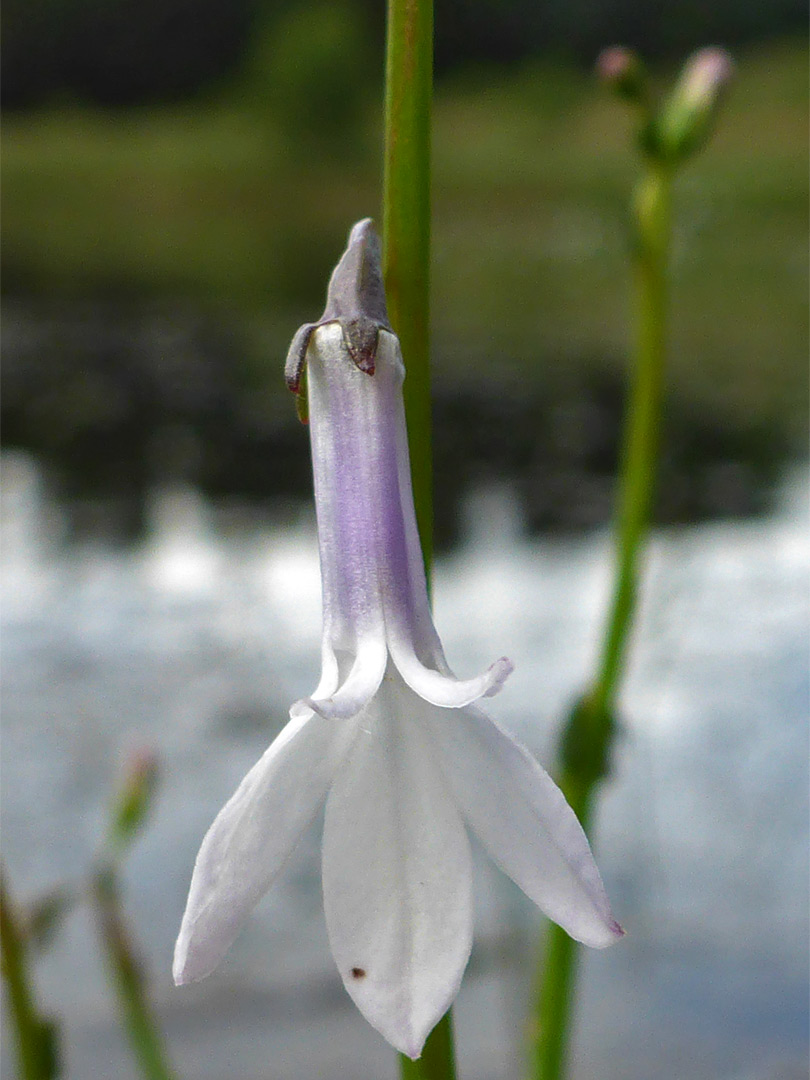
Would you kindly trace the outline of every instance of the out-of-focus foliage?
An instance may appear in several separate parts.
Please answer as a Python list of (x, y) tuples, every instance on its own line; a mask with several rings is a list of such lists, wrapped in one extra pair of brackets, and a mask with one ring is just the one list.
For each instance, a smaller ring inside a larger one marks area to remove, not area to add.
[(364, 107), (375, 100), (382, 77), (382, 54), (376, 65), (372, 59), (375, 54), (363, 13), (348, 0), (320, 0), (310, 5), (294, 6), (281, 17), (268, 18), (258, 26), (250, 47), (237, 90), (246, 108), (260, 119), (268, 117), (277, 134), (286, 139), (289, 154), (303, 158), (312, 153), (351, 157), (356, 153)]
[[(346, 123), (322, 149), (314, 130), (297, 139), (279, 86), (298, 77), (281, 66), (263, 81), (250, 65), (237, 82), (204, 102), (112, 112), (66, 105), (6, 116), (4, 135), (4, 440), (40, 454), (64, 495), (113, 491), (127, 502), (125, 529), (137, 528), (137, 500), (150, 483), (184, 477), (212, 493), (291, 494), (308, 490), (309, 468), (305, 442), (280, 374), (291, 331), (323, 304), (323, 281), (345, 241), (346, 223), (379, 211), (380, 104), (349, 94), (342, 106)], [(526, 517), (533, 527), (602, 521), (609, 508), (628, 335), (627, 206), (637, 167), (631, 111), (575, 66), (546, 62), (446, 78), (437, 93), (434, 123), (434, 236), (433, 311), (438, 507), (450, 507), (460, 485), (486, 475), (508, 476), (526, 492)], [(755, 511), (779, 461), (806, 446), (807, 262), (807, 49), (796, 41), (741, 54), (716, 138), (683, 172), (676, 187), (669, 412), (660, 512), (666, 520)], [(358, 66), (378, 64), (358, 34)], [(652, 65), (653, 89), (672, 78)], [(312, 110), (323, 88), (316, 87), (303, 109)]]
[[(37, 0), (9, 0), (3, 8), (5, 104), (3, 143), (4, 443), (36, 452), (61, 495), (110, 495), (123, 505), (123, 531), (137, 530), (150, 484), (185, 478), (210, 493), (293, 494), (309, 487), (308, 456), (279, 372), (291, 330), (322, 306), (323, 283), (345, 241), (347, 223), (380, 211), (383, 2), (375, 0)], [(796, 23), (796, 0), (679, 5), (676, 12), (620, 0), (599, 2), (444, 0), (436, 4), (438, 81), (434, 119), (433, 348), (438, 439), (460, 448), (469, 476), (445, 475), (439, 447), (436, 505), (450, 506), (460, 485), (497, 472), (525, 490), (525, 516), (533, 527), (603, 521), (608, 509), (628, 340), (627, 205), (636, 169), (627, 113), (582, 65), (612, 41), (642, 46), (654, 88), (672, 79), (662, 53), (736, 40)], [(805, 445), (807, 320), (807, 53), (803, 39), (735, 51), (739, 68), (717, 138), (685, 171), (677, 186), (673, 281), (672, 391), (661, 511), (666, 521), (757, 510), (777, 462)]]
[(616, 40), (639, 50), (646, 58), (677, 57), (708, 43), (735, 44), (806, 28), (806, 12), (801, 0), (772, 0), (767, 4), (754, 0), (678, 0), (677, 4), (650, 3), (643, 0), (508, 0), (443, 0), (436, 4), (437, 60), (441, 71), (472, 60), (508, 62), (539, 54), (569, 57), (591, 63), (600, 49)]
[[(330, 67), (335, 61), (332, 44), (323, 37), (331, 18), (336, 36), (350, 23), (373, 39), (375, 55), (382, 56), (384, 0), (344, 0), (336, 6), (321, 0), (314, 7), (304, 0), (6, 0), (3, 6), (3, 107), (14, 108), (54, 99), (73, 98), (113, 105), (177, 100), (230, 76), (248, 51), (257, 32), (278, 43), (287, 32), (291, 47), (308, 25), (315, 39), (301, 56), (301, 75), (325, 46)], [(590, 63), (602, 46), (619, 40), (652, 57), (681, 55), (701, 45), (714, 42), (730, 45), (806, 29), (806, 5), (800, 0), (713, 0), (683, 0), (675, 7), (629, 0), (444, 0), (436, 5), (436, 58), (439, 75), (472, 62), (510, 63), (530, 56), (557, 55)], [(353, 81), (368, 81), (369, 71), (361, 66), (352, 73)], [(332, 6), (338, 7), (334, 17), (324, 14)]]
[[(322, 280), (343, 242), (347, 222), (378, 210), (378, 110), (366, 114), (364, 156), (348, 162), (290, 152), (287, 120), (243, 109), (239, 93), (202, 107), (115, 113), (60, 108), (6, 118), (4, 137), (4, 288), (8, 294), (76, 298), (185, 297), (235, 310), (252, 320), (262, 357), (284, 352), (289, 331), (322, 302)], [(603, 366), (608, 357), (624, 357), (626, 340), (625, 208), (635, 165), (628, 148), (626, 111), (589, 78), (563, 66), (531, 65), (486, 82), (458, 77), (440, 89), (435, 109), (435, 231), (434, 330), (439, 372), (481, 371), (496, 357), (501, 379), (548, 371), (561, 354)], [(683, 174), (676, 191), (673, 380), (713, 407), (742, 414), (803, 416), (807, 325), (806, 51), (800, 44), (742, 55), (716, 140)], [(7, 367), (8, 392), (13, 389), (13, 369)], [(228, 336), (222, 317), (218, 336)]]
[(254, 0), (95, 0), (7, 0), (2, 9), (3, 51), (2, 92), (4, 109), (31, 105), (42, 101), (79, 99), (108, 105), (144, 103), (183, 98), (231, 72), (244, 53), (253, 19)]

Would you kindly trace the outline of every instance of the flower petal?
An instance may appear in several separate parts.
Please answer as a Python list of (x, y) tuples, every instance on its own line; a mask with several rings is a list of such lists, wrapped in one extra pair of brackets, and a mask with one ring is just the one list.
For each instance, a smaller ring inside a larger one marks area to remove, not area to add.
[(528, 752), (481, 711), (470, 707), (462, 712), (426, 710), (431, 734), (441, 749), (440, 763), (463, 814), (491, 857), (551, 919), (559, 924), (575, 939), (596, 948), (608, 947), (624, 934), (613, 915), (586, 836), (559, 788)]
[(365, 1017), (397, 1049), (414, 1058), (420, 1054), (424, 1040), (455, 998), (470, 952), (472, 937), (471, 865), (468, 839), (457, 808), (433, 759), (433, 749), (412, 717), (419, 702), (390, 667), (378, 696), (361, 719), (361, 728), (351, 754), (339, 771), (327, 801), (323, 853), (324, 906), (331, 947), (346, 988)]
[(402, 388), (405, 373), (399, 341), (394, 334), (380, 331), (377, 362), (378, 408), (377, 421), (383, 437), (379, 439), (377, 476), (378, 483), (372, 492), (376, 502), (376, 520), (378, 524), (378, 558), (387, 631), (407, 640), (421, 663), (449, 674), (440, 641), (433, 622), (413, 497), (408, 437)]
[(380, 686), (386, 668), (388, 653), (385, 638), (381, 635), (368, 635), (359, 641), (357, 655), (343, 684), (333, 692), (321, 697), (316, 690), (314, 697), (301, 699), (292, 706), (289, 714), (294, 717), (311, 710), (328, 719), (343, 720), (352, 718), (368, 705)]
[(499, 692), (504, 682), (514, 668), (511, 661), (503, 656), (479, 676), (468, 680), (459, 680), (451, 674), (446, 674), (424, 666), (417, 658), (405, 631), (388, 623), (388, 636), (391, 658), (407, 684), (418, 696), (433, 705), (446, 708), (459, 708), (467, 706), (485, 696), (490, 697)]
[(196, 860), (187, 904), (175, 949), (173, 973), (177, 985), (203, 978), (215, 968), (238, 933), (245, 918), (270, 885), (322, 803), (336, 769), (357, 733), (357, 724), (337, 724), (310, 713), (290, 721), (245, 778), (215, 820), (204, 839)]
[(333, 323), (318, 328), (311, 337), (308, 353), (308, 386), (311, 445), (322, 581), (324, 634), (336, 651), (356, 654), (360, 640), (370, 634), (385, 635), (375, 548), (376, 506), (368, 491), (376, 485), (379, 466), (377, 445), (384, 432), (380, 430), (377, 376), (369, 376), (358, 369), (349, 357), (340, 325)]

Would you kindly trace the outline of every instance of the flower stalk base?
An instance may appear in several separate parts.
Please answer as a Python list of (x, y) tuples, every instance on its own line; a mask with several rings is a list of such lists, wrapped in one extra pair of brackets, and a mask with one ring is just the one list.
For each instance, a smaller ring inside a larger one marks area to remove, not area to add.
[[(639, 564), (649, 524), (658, 452), (666, 344), (667, 278), (671, 224), (671, 169), (651, 160), (639, 184), (634, 201), (634, 276), (637, 333), (634, 368), (624, 430), (616, 527), (616, 571), (597, 672), (591, 688), (573, 708), (563, 732), (560, 747), (560, 787), (586, 831), (600, 782), (609, 774), (611, 746), (616, 729), (615, 702), (636, 608)], [(548, 928), (540, 980), (534, 1034), (534, 1080), (561, 1080), (566, 1074), (576, 980), (577, 946), (558, 926)]]

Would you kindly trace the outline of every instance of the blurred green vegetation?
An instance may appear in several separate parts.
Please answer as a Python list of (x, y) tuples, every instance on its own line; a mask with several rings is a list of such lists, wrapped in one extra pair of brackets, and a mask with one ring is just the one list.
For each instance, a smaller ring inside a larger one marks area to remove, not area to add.
[[(292, 330), (321, 311), (324, 283), (354, 219), (380, 211), (380, 72), (360, 71), (334, 111), (324, 88), (345, 82), (353, 66), (330, 52), (326, 21), (342, 18), (325, 7), (306, 12), (309, 20), (324, 20), (323, 33), (297, 29), (319, 52), (306, 77), (280, 57), (268, 67), (254, 58), (238, 83), (201, 101), (174, 106), (108, 111), (65, 105), (8, 115), (3, 132), (3, 285), (6, 295), (53, 299), (176, 297), (196, 301), (250, 327), (247, 362), (281, 358)], [(630, 119), (622, 107), (583, 72), (544, 60), (505, 72), (485, 69), (449, 77), (438, 89), (435, 114), (434, 335), (437, 378), (477, 372), (498, 380), (542, 379), (560, 365), (587, 372), (624, 363), (628, 329), (625, 214), (637, 164), (628, 135)], [(808, 330), (807, 50), (805, 42), (782, 42), (739, 55), (737, 74), (711, 145), (685, 172), (677, 187), (671, 383), (702, 406), (757, 423), (776, 421), (803, 450)]]

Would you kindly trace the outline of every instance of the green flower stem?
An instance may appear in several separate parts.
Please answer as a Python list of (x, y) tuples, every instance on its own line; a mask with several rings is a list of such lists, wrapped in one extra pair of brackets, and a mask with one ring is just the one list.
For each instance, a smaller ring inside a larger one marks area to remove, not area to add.
[(431, 1033), (425, 1045), (421, 1058), (414, 1061), (400, 1054), (400, 1072), (401, 1080), (453, 1080), (455, 1074), (453, 1028), (451, 1011), (447, 1012)]
[(11, 1027), (16, 1041), (20, 1080), (52, 1080), (56, 1075), (56, 1032), (53, 1023), (38, 1013), (28, 978), (25, 937), (7, 892), (4, 877), (0, 874), (0, 933), (2, 941), (2, 960), (1, 967)]
[(112, 865), (100, 865), (91, 879), (91, 897), (110, 974), (118, 999), (124, 1028), (139, 1069), (146, 1080), (174, 1080), (175, 1074), (167, 1062), (161, 1036), (146, 997), (142, 973), (133, 951), (121, 908), (117, 878)]
[[(651, 161), (636, 191), (634, 202), (634, 231), (633, 267), (636, 327), (635, 366), (624, 430), (616, 527), (617, 562), (612, 595), (596, 676), (590, 688), (573, 710), (563, 734), (560, 786), (587, 832), (598, 784), (607, 773), (614, 730), (614, 708), (636, 606), (639, 563), (650, 517), (658, 452), (666, 337), (667, 280), (671, 227), (671, 171), (667, 166)], [(566, 1074), (574, 998), (578, 946), (558, 926), (549, 927), (539, 991), (534, 1042), (534, 1075), (537, 1080), (561, 1080)]]
[[(400, 340), (407, 373), (404, 390), (414, 501), (428, 583), (432, 559), (433, 503), (429, 333), (431, 112), (433, 72), (433, 0), (388, 0), (387, 19), (383, 216), (384, 275), (390, 321)], [(400, 1054), (400, 1067), (402, 1080), (454, 1080), (456, 1074), (450, 1011), (429, 1035), (421, 1058), (415, 1062)]]
[(430, 206), (431, 117), (433, 57), (433, 0), (388, 0), (386, 71), (383, 218), (384, 277), (391, 323), (400, 340), (407, 373), (404, 390), (416, 514), (426, 567), (430, 570), (433, 526), (430, 374), (429, 351)]
[(637, 334), (635, 371), (626, 420), (620, 472), (621, 481), (616, 535), (617, 543), (617, 570), (599, 670), (594, 686), (592, 715), (596, 724), (603, 725), (605, 712), (612, 712), (636, 605), (639, 559), (650, 518), (657, 464), (666, 346), (667, 287), (671, 226), (671, 172), (665, 165), (652, 164), (638, 186), (634, 202), (635, 247), (634, 271)]
[[(561, 1080), (566, 1074), (566, 1065), (574, 1001), (574, 994), (579, 946), (561, 927), (550, 923), (546, 936), (533, 1038), (534, 1054), (534, 1076), (539, 1080)], [(595, 785), (578, 782), (574, 775), (566, 772), (559, 778), (560, 786), (587, 833), (589, 825), (590, 809)]]

